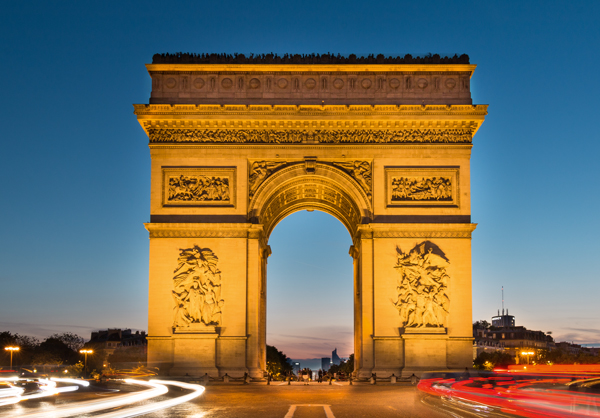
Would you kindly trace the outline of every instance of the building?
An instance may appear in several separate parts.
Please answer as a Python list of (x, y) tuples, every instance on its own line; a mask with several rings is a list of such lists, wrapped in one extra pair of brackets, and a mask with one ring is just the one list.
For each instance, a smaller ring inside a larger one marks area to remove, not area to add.
[(292, 369), (294, 374), (299, 375), (301, 369), (301, 365), (300, 362), (292, 362)]
[[(475, 357), (483, 352), (502, 351), (508, 352), (516, 358), (517, 363), (530, 356), (534, 357), (541, 350), (551, 350), (555, 348), (555, 344), (552, 336), (540, 331), (530, 330), (522, 326), (516, 326), (514, 317), (503, 310), (501, 315), (493, 317), (491, 326), (480, 325), (473, 325), (474, 346), (473, 353)], [(535, 353), (530, 355), (520, 354), (524, 352)]]
[(473, 325), (473, 335), (474, 339), (473, 350), (473, 359), (475, 359), (481, 354), (485, 352), (488, 353), (499, 351), (504, 351), (504, 343), (487, 335), (486, 332), (487, 328), (480, 327)]
[(336, 348), (332, 351), (332, 355), (331, 362), (332, 364), (339, 365), (341, 362), (341, 360), (337, 353), (337, 348)]
[(575, 356), (583, 354), (594, 356), (598, 356), (600, 352), (600, 348), (596, 347), (586, 347), (578, 344), (574, 344), (569, 342), (559, 342), (555, 344), (557, 349), (565, 352), (570, 355)]
[(331, 358), (322, 358), (321, 361), (321, 370), (326, 371), (328, 371), (331, 366), (332, 363)]
[(129, 329), (106, 329), (92, 332), (90, 341), (85, 345), (97, 349), (104, 349), (107, 356), (113, 354), (115, 350), (120, 347), (147, 346), (146, 333), (145, 331), (137, 331), (134, 333)]
[(515, 325), (515, 317), (511, 315), (508, 314), (508, 308), (506, 311), (506, 315), (504, 312), (504, 308), (502, 311), (502, 315), (500, 315), (500, 310), (498, 310), (498, 316), (492, 317), (492, 326), (497, 327), (514, 327)]

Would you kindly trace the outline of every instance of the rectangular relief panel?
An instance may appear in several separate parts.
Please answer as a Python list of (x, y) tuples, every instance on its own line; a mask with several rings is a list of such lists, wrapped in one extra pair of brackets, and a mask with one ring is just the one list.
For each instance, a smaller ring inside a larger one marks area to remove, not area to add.
[(166, 166), (161, 168), (163, 173), (163, 198), (162, 203), (164, 207), (236, 207), (236, 167), (174, 167)]
[(386, 207), (459, 207), (459, 166), (397, 166), (395, 167), (385, 167), (386, 183)]

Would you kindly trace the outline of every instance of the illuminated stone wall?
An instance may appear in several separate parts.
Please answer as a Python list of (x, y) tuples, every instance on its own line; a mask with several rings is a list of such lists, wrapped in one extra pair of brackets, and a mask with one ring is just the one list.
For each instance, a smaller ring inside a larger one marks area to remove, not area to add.
[(169, 374), (250, 375), (261, 378), (266, 366), (266, 261), (270, 253), (269, 236), (276, 224), (294, 211), (313, 209), (329, 212), (344, 224), (354, 239), (350, 252), (354, 265), (355, 338), (356, 370), (359, 376), (419, 373), (426, 369), (463, 368), (471, 365), (471, 247), (470, 158), (473, 137), (486, 116), (488, 106), (471, 104), (469, 80), (476, 66), (465, 64), (332, 65), (174, 64), (148, 64), (154, 87), (149, 105), (135, 105), (135, 114), (149, 138), (151, 160), (150, 245), (149, 362)]

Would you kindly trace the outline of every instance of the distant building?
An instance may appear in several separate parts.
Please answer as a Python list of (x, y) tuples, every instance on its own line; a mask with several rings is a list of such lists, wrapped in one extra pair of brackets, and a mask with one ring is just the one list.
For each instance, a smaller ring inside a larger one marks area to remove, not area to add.
[(571, 355), (576, 356), (580, 354), (586, 354), (594, 356), (598, 356), (600, 352), (600, 348), (596, 347), (585, 347), (581, 345), (568, 342), (559, 342), (555, 344), (556, 348), (567, 353)]
[(326, 371), (328, 371), (331, 366), (331, 358), (322, 358), (321, 361), (321, 370)]
[(292, 367), (293, 373), (297, 375), (299, 374), (301, 369), (301, 365), (300, 362), (292, 362)]
[(339, 365), (341, 362), (341, 360), (337, 353), (337, 348), (336, 348), (332, 351), (332, 355), (331, 362), (332, 364)]
[(92, 332), (90, 341), (86, 343), (86, 346), (105, 350), (107, 355), (113, 354), (116, 348), (121, 347), (143, 346), (147, 346), (146, 331), (137, 331), (134, 333), (129, 329), (122, 330), (120, 329), (108, 329)]
[(533, 358), (537, 354), (539, 350), (551, 350), (555, 348), (553, 337), (541, 331), (537, 331), (529, 330), (522, 326), (516, 326), (514, 317), (503, 310), (502, 314), (492, 318), (492, 325), (488, 328), (474, 325), (473, 330), (474, 341), (473, 350), (474, 358), (483, 352), (504, 351), (513, 355), (518, 364), (522, 356), (520, 352), (534, 352)]
[(515, 317), (511, 315), (508, 315), (508, 308), (506, 311), (506, 315), (504, 312), (504, 308), (502, 311), (502, 315), (500, 315), (500, 311), (498, 309), (498, 316), (492, 317), (492, 326), (495, 327), (514, 327), (515, 325)]

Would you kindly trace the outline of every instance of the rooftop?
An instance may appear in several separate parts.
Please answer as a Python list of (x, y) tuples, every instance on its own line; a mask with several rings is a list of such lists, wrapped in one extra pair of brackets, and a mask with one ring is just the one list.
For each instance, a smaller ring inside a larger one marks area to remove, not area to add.
[(363, 56), (352, 54), (345, 56), (338, 54), (285, 54), (281, 56), (272, 53), (266, 54), (251, 54), (247, 56), (243, 54), (189, 53), (172, 53), (154, 54), (152, 64), (469, 64), (469, 56), (465, 54), (449, 57), (431, 53), (421, 56), (413, 56), (409, 54), (402, 56), (384, 56), (383, 54)]

